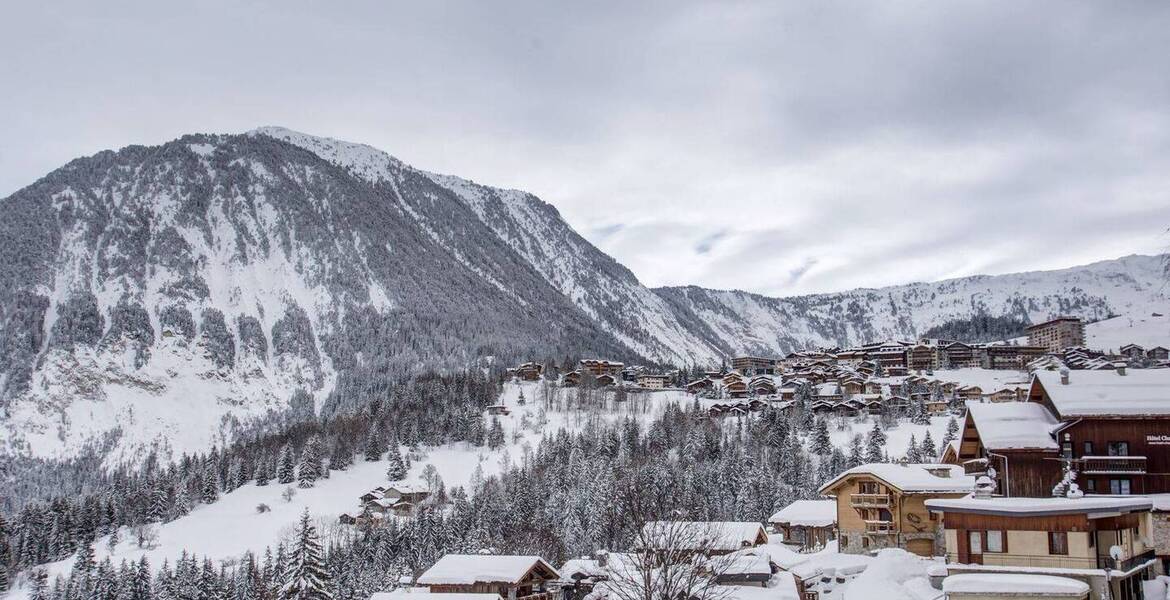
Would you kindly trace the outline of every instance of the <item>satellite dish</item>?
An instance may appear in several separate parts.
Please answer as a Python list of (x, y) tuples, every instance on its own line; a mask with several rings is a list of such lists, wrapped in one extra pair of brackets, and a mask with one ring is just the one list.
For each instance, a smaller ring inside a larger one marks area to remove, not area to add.
[(1110, 547), (1109, 552), (1110, 556), (1116, 561), (1121, 561), (1123, 554), (1123, 550), (1119, 545), (1114, 545)]
[(996, 470), (992, 467), (988, 467), (987, 471), (986, 472), (987, 477), (992, 478), (992, 479), (996, 478), (997, 474)]

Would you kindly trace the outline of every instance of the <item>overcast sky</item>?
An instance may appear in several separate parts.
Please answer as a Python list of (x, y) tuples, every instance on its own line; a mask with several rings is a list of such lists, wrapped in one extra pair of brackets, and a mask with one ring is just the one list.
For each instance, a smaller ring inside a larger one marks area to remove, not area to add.
[(6, 7), (0, 35), (0, 192), (4, 197), (74, 157), (133, 143), (156, 144), (191, 132), (238, 132), (269, 124), (371, 144), (419, 167), (533, 192), (554, 205), (576, 229), (651, 285), (695, 284), (784, 295), (1073, 265), (1127, 254), (1165, 251), (1170, 242), (1170, 2), (760, 2), (475, 2), (25, 2)]

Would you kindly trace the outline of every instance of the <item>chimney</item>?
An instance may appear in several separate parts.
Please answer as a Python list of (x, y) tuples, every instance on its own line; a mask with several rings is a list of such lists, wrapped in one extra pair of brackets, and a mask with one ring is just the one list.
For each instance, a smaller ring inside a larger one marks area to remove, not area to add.
[(1069, 370), (1066, 368), (1062, 368), (1060, 371), (1060, 381), (1062, 385), (1069, 385)]
[(1115, 363), (1114, 362), (1114, 366), (1118, 375), (1121, 376), (1126, 376), (1126, 363), (1119, 361)]

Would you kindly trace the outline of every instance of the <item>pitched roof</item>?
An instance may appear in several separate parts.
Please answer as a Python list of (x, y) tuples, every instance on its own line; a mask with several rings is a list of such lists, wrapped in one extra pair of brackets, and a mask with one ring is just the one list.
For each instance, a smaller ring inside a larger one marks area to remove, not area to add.
[(769, 523), (787, 523), (791, 525), (814, 527), (825, 527), (836, 523), (837, 517), (836, 511), (837, 503), (833, 500), (797, 500), (774, 514), (768, 519)]
[(554, 577), (559, 577), (556, 571), (539, 556), (509, 555), (471, 555), (449, 554), (441, 558), (418, 578), (417, 583), (423, 585), (469, 585), (477, 583), (500, 583), (517, 584), (535, 567), (547, 568)]
[(1126, 375), (1119, 375), (1116, 370), (1091, 371), (1081, 370), (1070, 372), (1068, 384), (1062, 384), (1060, 372), (1039, 371), (1034, 374), (1033, 386), (1038, 382), (1044, 389), (1061, 418), (1092, 416), (1170, 416), (1170, 369), (1128, 369)]
[[(869, 463), (846, 470), (820, 488), (820, 493), (825, 494), (848, 476), (863, 475), (870, 475), (878, 478), (906, 493), (924, 493), (928, 492), (959, 493), (973, 492), (975, 483), (975, 477), (965, 475), (963, 467), (958, 465), (934, 464)], [(941, 477), (931, 472), (935, 470), (943, 472), (948, 476)]]
[(670, 541), (676, 543), (690, 543), (697, 547), (709, 545), (714, 550), (738, 550), (746, 546), (753, 546), (761, 535), (766, 539), (766, 535), (761, 524), (757, 522), (683, 521), (651, 521), (643, 525), (643, 531), (650, 544), (662, 542), (672, 537), (677, 539)]
[(1034, 449), (1049, 450), (1058, 450), (1059, 446), (1050, 433), (1060, 424), (1047, 408), (1041, 404), (1027, 402), (981, 403), (970, 402), (967, 406), (969, 413), (977, 428), (983, 445), (992, 450)]

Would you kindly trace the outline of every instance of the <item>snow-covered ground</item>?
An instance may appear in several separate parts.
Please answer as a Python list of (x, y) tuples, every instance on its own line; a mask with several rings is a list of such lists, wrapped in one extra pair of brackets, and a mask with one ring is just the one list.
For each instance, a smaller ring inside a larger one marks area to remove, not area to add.
[(1087, 324), (1085, 328), (1086, 343), (1089, 348), (1116, 352), (1121, 346), (1132, 343), (1148, 348), (1159, 346), (1170, 348), (1170, 316), (1153, 316), (1154, 312), (1143, 315), (1127, 315)]

